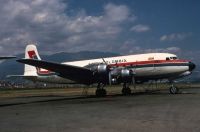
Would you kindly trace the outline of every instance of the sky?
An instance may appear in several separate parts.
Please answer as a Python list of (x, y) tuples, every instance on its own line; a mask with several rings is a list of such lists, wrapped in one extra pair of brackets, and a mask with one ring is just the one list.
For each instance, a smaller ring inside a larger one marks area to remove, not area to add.
[(0, 0), (0, 55), (14, 55), (24, 53), (25, 45), (37, 42), (38, 50), (44, 54), (51, 54), (59, 52), (97, 51), (112, 52), (123, 54), (128, 54), (154, 52), (165, 52), (176, 53), (180, 52), (185, 53), (200, 53), (200, 25), (200, 1), (198, 0), (135, 0)]

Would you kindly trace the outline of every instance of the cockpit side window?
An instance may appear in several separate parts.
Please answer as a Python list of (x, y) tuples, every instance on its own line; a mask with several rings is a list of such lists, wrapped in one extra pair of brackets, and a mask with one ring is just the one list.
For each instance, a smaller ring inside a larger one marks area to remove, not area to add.
[(178, 58), (176, 57), (166, 57), (166, 60), (176, 60)]

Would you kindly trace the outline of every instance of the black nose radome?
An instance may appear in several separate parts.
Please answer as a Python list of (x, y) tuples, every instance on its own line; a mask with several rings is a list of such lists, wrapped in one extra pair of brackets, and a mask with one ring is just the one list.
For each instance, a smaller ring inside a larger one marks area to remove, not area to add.
[(189, 71), (191, 71), (195, 69), (196, 65), (194, 63), (190, 62), (189, 63)]

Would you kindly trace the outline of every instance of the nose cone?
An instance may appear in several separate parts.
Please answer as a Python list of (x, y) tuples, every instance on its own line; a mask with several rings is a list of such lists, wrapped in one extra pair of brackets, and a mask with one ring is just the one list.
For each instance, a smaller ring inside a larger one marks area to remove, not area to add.
[(194, 63), (190, 62), (189, 63), (189, 71), (191, 71), (195, 69), (196, 65)]

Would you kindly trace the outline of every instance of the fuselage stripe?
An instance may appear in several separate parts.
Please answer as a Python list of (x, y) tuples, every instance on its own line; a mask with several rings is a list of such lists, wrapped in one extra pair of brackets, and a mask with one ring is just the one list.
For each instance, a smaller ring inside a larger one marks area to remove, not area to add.
[(177, 64), (181, 64), (186, 63), (187, 65), (189, 61), (185, 60), (154, 60), (152, 61), (140, 61), (132, 62), (118, 63), (108, 65), (111, 66), (111, 67), (114, 66), (129, 66), (140, 65), (144, 65), (151, 64), (149, 65), (164, 64), (173, 64), (171, 65)]

